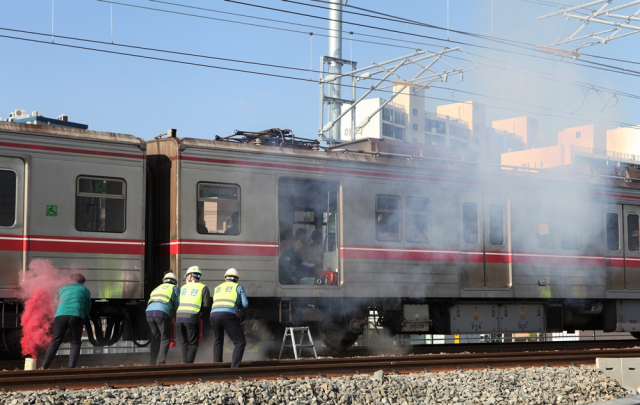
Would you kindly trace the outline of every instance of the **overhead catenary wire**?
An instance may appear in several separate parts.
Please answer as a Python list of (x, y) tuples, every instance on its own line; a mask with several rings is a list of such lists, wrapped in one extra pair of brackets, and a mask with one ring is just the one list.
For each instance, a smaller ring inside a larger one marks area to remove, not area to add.
[[(454, 44), (471, 46), (479, 48), (492, 50), (541, 59), (549, 61), (549, 60), (561, 63), (568, 63), (580, 66), (584, 66), (582, 63), (569, 62), (564, 60), (551, 59), (537, 55), (533, 55), (504, 50), (475, 44), (452, 40), (448, 41), (441, 38), (415, 34), (395, 30), (391, 30), (368, 25), (345, 22), (346, 23), (374, 29), (381, 29), (397, 33), (442, 41), (446, 41)], [(142, 9), (207, 19), (231, 23), (239, 24), (302, 34), (306, 34), (306, 32), (245, 22), (208, 17), (195, 14), (184, 13), (168, 10), (129, 4), (125, 3), (115, 2), (114, 4)], [(593, 69), (631, 75), (635, 75), (640, 73), (612, 66), (607, 69), (596, 66), (586, 66)], [(241, 14), (225, 12), (222, 11), (167, 2), (159, 0), (150, 0), (154, 2), (183, 7), (192, 8), (214, 12), (241, 16)], [(225, 0), (232, 2), (250, 6), (270, 9), (287, 13), (291, 13), (315, 18), (325, 20), (329, 18), (300, 13), (296, 13), (286, 10), (270, 8), (262, 6), (229, 0)], [(271, 21), (277, 21), (283, 23), (311, 27), (307, 25), (245, 15), (245, 17)], [(359, 42), (376, 44), (386, 46), (394, 46), (394, 45), (361, 40), (353, 40)], [(363, 36), (390, 39), (385, 37), (363, 34), (358, 34)], [(432, 46), (437, 47), (439, 46), (431, 43), (424, 46)], [(330, 35), (315, 34), (327, 37), (333, 37)], [(542, 52), (536, 49), (528, 49), (537, 52)], [(108, 0), (96, 0), (103, 2)], [(476, 34), (474, 36), (485, 37)], [(325, 30), (325, 28), (315, 27), (318, 28)]]
[[(123, 56), (127, 56), (132, 57), (157, 61), (188, 65), (198, 67), (202, 67), (256, 75), (286, 79), (316, 84), (316, 81), (303, 78), (269, 73), (249, 70), (232, 68), (178, 60), (114, 51), (60, 43), (54, 43), (28, 38), (23, 38), (6, 35), (0, 35), (1, 38), (26, 41), (30, 42), (91, 51)], [(538, 115), (575, 120), (582, 120), (585, 116), (579, 115), (575, 117), (554, 115), (549, 113), (531, 112)], [(599, 122), (617, 125), (627, 127), (640, 128), (640, 126), (632, 124), (616, 121), (600, 119)], [(489, 105), (485, 105), (485, 107), (508, 111), (526, 112), (526, 110)], [(429, 96), (421, 96), (426, 99), (449, 102), (449, 99)], [(566, 115), (567, 113), (563, 111), (548, 109)], [(394, 93), (390, 90), (378, 90), (387, 93)], [(359, 89), (368, 89), (368, 87), (356, 86)], [(344, 86), (351, 87), (349, 84)]]
[[(300, 68), (289, 66), (271, 64), (259, 62), (249, 61), (198, 54), (161, 49), (155, 48), (124, 44), (112, 43), (111, 45), (139, 50), (158, 52), (176, 55), (201, 58), (253, 65), (274, 68), (298, 71), (307, 71), (307, 68)], [(109, 42), (66, 36), (60, 36), (58, 38), (103, 45), (109, 45)], [(48, 35), (32, 31), (19, 30), (1, 27), (0, 30), (20, 33), (32, 35)], [(640, 99), (640, 96), (596, 86), (601, 89), (615, 93), (622, 96)], [(573, 84), (579, 86), (594, 86), (592, 84), (575, 81), (573, 83), (569, 82), (562, 82), (568, 84)], [(466, 61), (465, 59), (455, 57), (450, 55), (445, 56), (449, 58)], [(505, 69), (500, 67), (484, 64), (488, 67), (493, 67), (497, 69)], [(310, 69), (312, 73), (324, 73), (321, 71)]]
[[(286, 29), (277, 27), (255, 24), (232, 20), (220, 19), (193, 14), (176, 12), (174, 11), (141, 6), (124, 3), (115, 3), (119, 5), (181, 15), (215, 20), (225, 22), (259, 27), (303, 34), (308, 32)], [(156, 3), (188, 8), (249, 18), (318, 29), (327, 30), (323, 27), (321, 27), (279, 20), (228, 12), (207, 8), (191, 6), (159, 0), (150, 0)], [(470, 46), (497, 51), (561, 63), (568, 63), (584, 67), (583, 63), (575, 63), (562, 60), (551, 59), (538, 55), (534, 55), (502, 50), (502, 49), (457, 41), (448, 41), (457, 44)], [(427, 44), (420, 42), (360, 33), (356, 35), (374, 38), (384, 39), (392, 41), (415, 44), (423, 46), (441, 48), (441, 46), (434, 44)], [(632, 71), (614, 66), (604, 65), (606, 68), (595, 66), (585, 66), (593, 69), (617, 73), (628, 74), (633, 76), (640, 75), (640, 72)], [(354, 39), (356, 42), (409, 49), (413, 48), (371, 41)], [(440, 41), (447, 41), (441, 38), (418, 35), (419, 36)], [(328, 19), (325, 17), (315, 16), (304, 14), (303, 15), (325, 20)], [(361, 26), (376, 29), (376, 27), (360, 24)], [(322, 36), (330, 38), (334, 36), (330, 35), (316, 34)], [(417, 34), (398, 32), (403, 34), (416, 36)], [(256, 5), (242, 3), (240, 4), (261, 7)], [(283, 12), (289, 12), (288, 10), (274, 9)], [(538, 49), (530, 49), (533, 51), (540, 52)], [(291, 0), (287, 0), (288, 2), (297, 3)], [(103, 2), (107, 0), (97, 0)], [(345, 33), (348, 31), (341, 31)]]
[[(564, 59), (551, 59), (535, 55), (525, 54), (517, 52), (509, 51), (511, 53), (531, 57), (535, 57), (546, 60), (550, 60), (562, 63), (566, 63), (574, 65), (590, 67), (595, 69), (606, 70), (621, 74), (628, 74), (639, 75), (640, 71), (634, 71), (616, 66), (599, 64), (584, 60), (568, 61)], [(343, 20), (343, 23), (372, 29), (437, 40), (456, 44), (476, 47), (504, 52), (508, 52), (506, 50), (465, 42), (412, 33), (393, 29), (346, 21)], [(528, 50), (533, 52), (546, 54), (546, 52), (535, 48), (535, 45), (513, 40), (508, 40), (457, 30), (451, 30), (451, 32), (496, 42)], [(286, 10), (233, 0), (224, 0), (228, 2), (269, 10), (281, 12), (318, 19), (327, 20), (331, 18)], [(447, 30), (445, 28), (429, 24), (408, 21), (405, 19), (400, 20), (394, 19), (393, 21), (442, 30)], [(294, 2), (293, 0), (287, 0), (287, 2), (301, 4), (313, 7), (319, 7), (311, 4)], [(595, 64), (595, 66), (589, 66), (590, 63)], [(370, 16), (368, 17), (381, 18), (376, 16)], [(603, 69), (604, 66), (609, 69)]]
[[(297, 71), (306, 71), (306, 69), (287, 66), (269, 64), (258, 62), (247, 61), (197, 54), (173, 51), (161, 49), (122, 44), (112, 44), (117, 46), (139, 50), (158, 52), (177, 55), (210, 59), (230, 62), (247, 64), (259, 66), (286, 69)], [(64, 36), (59, 36), (59, 38), (102, 45), (109, 45), (108, 42)], [(495, 100), (501, 100), (501, 98), (454, 89), (452, 91), (483, 97)], [(562, 113), (570, 113), (566, 111), (561, 111), (541, 106), (525, 103), (515, 102), (520, 104), (544, 110), (561, 112)], [(47, 34), (29, 31), (9, 29), (0, 27), (1, 30), (24, 33), (34, 35), (45, 35)], [(435, 89), (443, 89), (437, 86), (431, 86)], [(318, 71), (313, 71), (317, 73), (323, 73)], [(463, 60), (460, 57), (455, 59)], [(202, 65), (206, 66), (210, 65)]]
[[(135, 5), (131, 5), (126, 3), (115, 3), (120, 5), (162, 12), (182, 15), (186, 16), (203, 18), (232, 23), (254, 26), (271, 29), (281, 30), (303, 34), (307, 35), (307, 32), (292, 30), (269, 26), (254, 24), (238, 21), (212, 18), (195, 14), (183, 13), (173, 11)], [(233, 13), (212, 9), (192, 6), (158, 0), (152, 0), (153, 2), (199, 10), (232, 15), (255, 19), (314, 28), (325, 30), (325, 27), (320, 27), (261, 17), (252, 16), (244, 14)], [(434, 44), (427, 44), (416, 41), (412, 41), (358, 33), (357, 35), (369, 37), (380, 38), (399, 42), (415, 44), (427, 47), (442, 48)], [(415, 49), (415, 48), (355, 39), (353, 41), (401, 48), (406, 49)], [(488, 58), (483, 55), (467, 52), (470, 55), (489, 59), (501, 63), (510, 64), (499, 60)], [(605, 88), (601, 86), (597, 86), (609, 91), (615, 92), (620, 95), (625, 95), (625, 92)], [(548, 60), (549, 59), (534, 55), (529, 55), (523, 54), (521, 55)], [(332, 37), (332, 35), (315, 34), (326, 37)], [(526, 70), (537, 71), (531, 68), (525, 68)], [(546, 72), (536, 71), (542, 74), (547, 74)], [(608, 72), (610, 70), (599, 68)], [(589, 83), (583, 83), (587, 85), (593, 85)], [(485, 49), (500, 50), (492, 48)], [(101, 2), (106, 0), (97, 0)]]

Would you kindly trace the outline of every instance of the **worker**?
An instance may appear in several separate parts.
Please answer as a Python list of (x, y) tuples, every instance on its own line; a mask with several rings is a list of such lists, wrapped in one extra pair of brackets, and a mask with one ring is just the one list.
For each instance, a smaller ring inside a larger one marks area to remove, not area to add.
[(168, 352), (171, 339), (171, 319), (178, 306), (178, 298), (179, 292), (177, 286), (177, 278), (174, 273), (168, 272), (163, 276), (162, 284), (155, 288), (151, 293), (146, 312), (147, 321), (151, 330), (150, 355), (150, 365), (158, 364), (162, 365), (166, 364), (166, 357)]
[(246, 344), (244, 335), (238, 313), (238, 309), (244, 309), (248, 307), (248, 300), (244, 288), (238, 282), (240, 277), (238, 271), (234, 268), (229, 268), (224, 275), (225, 282), (219, 285), (214, 289), (213, 300), (213, 304), (210, 316), (210, 321), (213, 328), (214, 336), (213, 354), (214, 362), (222, 362), (224, 338), (224, 331), (226, 331), (229, 337), (234, 344), (234, 348), (232, 356), (231, 368), (238, 368), (242, 359)]
[(302, 260), (299, 252), (302, 247), (302, 242), (299, 238), (295, 238), (291, 232), (290, 239), (285, 241), (289, 249), (280, 255), (279, 260), (279, 280), (281, 285), (297, 284), (300, 277), (300, 273), (302, 273)]
[(202, 275), (201, 269), (197, 266), (192, 266), (188, 268), (185, 277), (186, 283), (181, 289), (178, 307), (176, 317), (176, 321), (179, 325), (182, 341), (182, 357), (183, 363), (192, 363), (194, 362), (199, 342), (200, 322), (200, 317), (202, 313), (208, 313), (211, 303), (211, 295), (207, 286), (199, 281)]
[(81, 346), (81, 338), (85, 317), (88, 316), (91, 308), (91, 295), (89, 290), (84, 285), (86, 280), (83, 274), (77, 273), (70, 276), (70, 283), (60, 288), (55, 299), (54, 336), (47, 349), (42, 367), (44, 369), (48, 369), (56, 354), (63, 340), (68, 329), (71, 331), (71, 341), (69, 359), (69, 368), (76, 368)]

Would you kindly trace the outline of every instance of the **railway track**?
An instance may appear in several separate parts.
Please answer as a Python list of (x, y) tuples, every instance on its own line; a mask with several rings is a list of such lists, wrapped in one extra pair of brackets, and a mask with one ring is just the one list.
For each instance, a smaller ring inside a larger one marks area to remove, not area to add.
[[(426, 354), (487, 353), (507, 351), (512, 352), (566, 350), (614, 349), (640, 347), (640, 342), (636, 339), (616, 340), (584, 341), (572, 341), (526, 342), (463, 344), (410, 345), (402, 346), (354, 346), (346, 350), (333, 350), (326, 348), (318, 348), (319, 356), (337, 358), (371, 356), (390, 356)], [(81, 355), (78, 362), (78, 367), (129, 366), (148, 363), (149, 353), (85, 354)], [(261, 350), (256, 353), (245, 352), (244, 360), (252, 360), (275, 359), (279, 354), (279, 347), (272, 349), (268, 348)], [(24, 359), (16, 360), (0, 360), (0, 371), (22, 369), (24, 365)], [(56, 356), (51, 366), (52, 369), (66, 367), (68, 363), (68, 355)], [(168, 363), (177, 363), (181, 361), (179, 351), (175, 349), (169, 352)], [(210, 348), (202, 346), (198, 352), (211, 353)], [(292, 352), (284, 352), (284, 359), (293, 359)]]
[(22, 371), (7, 371), (0, 373), (0, 388), (8, 391), (56, 388), (95, 388), (107, 386), (115, 388), (133, 387), (156, 384), (168, 385), (201, 381), (234, 381), (240, 378), (247, 380), (314, 377), (320, 374), (327, 376), (339, 376), (374, 372), (381, 369), (388, 373), (407, 373), (428, 371), (449, 371), (457, 369), (470, 370), (490, 367), (495, 368), (546, 366), (593, 365), (597, 357), (640, 357), (640, 347), (610, 350), (578, 350), (514, 352), (471, 353), (345, 358), (306, 359), (295, 361), (263, 361), (243, 362), (239, 369), (229, 369), (229, 363), (207, 363), (183, 365), (111, 367)]

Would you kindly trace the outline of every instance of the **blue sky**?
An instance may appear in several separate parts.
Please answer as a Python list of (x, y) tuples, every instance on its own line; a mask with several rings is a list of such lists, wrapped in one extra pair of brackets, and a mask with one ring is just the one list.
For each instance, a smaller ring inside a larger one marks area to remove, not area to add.
[[(126, 133), (149, 139), (174, 127), (180, 137), (210, 138), (232, 134), (235, 129), (253, 131), (276, 127), (292, 129), (298, 137), (316, 138), (318, 125), (318, 74), (307, 69), (319, 70), (320, 56), (327, 54), (327, 12), (322, 1), (247, 0), (236, 2), (217, 0), (176, 0), (165, 2), (146, 0), (99, 1), (95, 0), (0, 0), (0, 35), (40, 41), (44, 43), (0, 37), (0, 116), (5, 120), (14, 109), (37, 110), (49, 118), (68, 113), (72, 121), (88, 124), (90, 129)], [(640, 124), (638, 99), (621, 94), (640, 95), (640, 77), (587, 68), (569, 59), (563, 63), (529, 49), (531, 45), (553, 43), (564, 25), (564, 16), (541, 20), (536, 18), (558, 8), (520, 0), (493, 0), (479, 0), (449, 0), (449, 28), (490, 37), (499, 38), (522, 42), (521, 46), (449, 32), (443, 30), (344, 13), (343, 58), (357, 61), (359, 67), (401, 56), (416, 48), (431, 50), (458, 46), (483, 67), (467, 74), (462, 83), (441, 83), (427, 91), (427, 111), (451, 101), (475, 101), (487, 105), (488, 121), (524, 115), (538, 118), (541, 132), (553, 134), (563, 128), (597, 122), (611, 129), (621, 124)], [(348, 0), (350, 5), (441, 27), (447, 27), (447, 0)], [(584, 49), (587, 54), (640, 62), (640, 34)], [(67, 47), (51, 44), (53, 6), (53, 42), (102, 50), (293, 77), (301, 81)], [(130, 48), (119, 44), (296, 68), (300, 70), (286, 69)], [(592, 58), (588, 61), (640, 71), (640, 65)], [(589, 33), (600, 28), (592, 23), (584, 30)], [(466, 62), (449, 58), (448, 63), (459, 66)], [(583, 1), (564, 0), (565, 5), (578, 5)], [(631, 7), (619, 13), (633, 14), (638, 8)], [(64, 38), (60, 36), (103, 42), (93, 43)], [(264, 19), (284, 21), (308, 26), (291, 25)], [(45, 34), (41, 35), (10, 31), (6, 29)], [(613, 0), (612, 6), (629, 2)], [(359, 11), (346, 6), (345, 11)], [(269, 10), (255, 5), (282, 10)]]

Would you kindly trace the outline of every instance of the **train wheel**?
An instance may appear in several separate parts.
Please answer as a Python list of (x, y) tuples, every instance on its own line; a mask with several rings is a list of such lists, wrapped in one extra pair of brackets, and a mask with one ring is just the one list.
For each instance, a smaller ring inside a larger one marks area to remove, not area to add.
[(21, 336), (21, 329), (6, 329), (2, 328), (4, 329), (0, 329), (0, 343), (2, 343), (2, 350), (0, 350), (0, 359), (18, 359), (22, 357), (21, 352), (20, 338)]
[(151, 340), (145, 341), (147, 342), (143, 341), (133, 340), (133, 344), (137, 347), (143, 348), (149, 346), (151, 342)]
[(322, 341), (328, 348), (336, 350), (343, 350), (347, 349), (353, 345), (357, 340), (359, 336), (358, 334), (350, 333), (346, 327), (334, 326), (326, 328)]
[(640, 332), (630, 332), (630, 333), (634, 338), (639, 339), (640, 339)]

